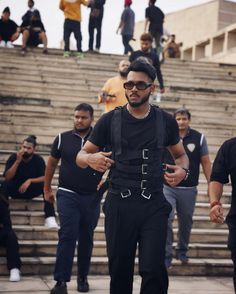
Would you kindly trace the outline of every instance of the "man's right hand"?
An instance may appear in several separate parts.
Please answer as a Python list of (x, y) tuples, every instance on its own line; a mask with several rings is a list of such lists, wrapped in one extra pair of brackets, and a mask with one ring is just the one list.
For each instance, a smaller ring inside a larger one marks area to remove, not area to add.
[(23, 157), (24, 151), (24, 150), (22, 147), (16, 154), (16, 160), (19, 164), (21, 162)]
[(54, 203), (55, 201), (55, 197), (52, 191), (53, 190), (45, 190), (44, 188), (44, 196), (45, 200), (51, 203)]
[(95, 170), (99, 171), (100, 172), (104, 172), (111, 167), (112, 164), (114, 164), (114, 160), (110, 159), (109, 157), (111, 156), (112, 152), (97, 152), (99, 153), (89, 154), (89, 156), (87, 162), (88, 165)]

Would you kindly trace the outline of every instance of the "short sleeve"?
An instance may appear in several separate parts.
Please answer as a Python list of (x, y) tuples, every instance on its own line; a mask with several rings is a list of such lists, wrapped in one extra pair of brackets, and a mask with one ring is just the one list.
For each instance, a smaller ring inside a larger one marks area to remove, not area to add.
[(211, 181), (216, 181), (221, 183), (224, 184), (229, 182), (229, 173), (227, 167), (226, 149), (226, 145), (224, 143), (219, 150), (217, 154), (213, 164), (211, 177)]
[(165, 112), (164, 112), (166, 124), (166, 135), (165, 146), (175, 145), (179, 143), (180, 139), (179, 134), (178, 125), (175, 119), (169, 114)]
[(121, 17), (121, 19), (124, 23), (126, 21), (129, 15), (128, 14), (126, 9), (125, 9), (122, 14)]
[(201, 137), (200, 146), (200, 156), (204, 156), (209, 154), (207, 142), (205, 137), (202, 133)]
[(149, 18), (149, 10), (150, 9), (146, 8), (145, 13), (145, 18)]
[(16, 160), (16, 154), (11, 154), (6, 163), (5, 168), (3, 175), (4, 176), (5, 176), (5, 172), (6, 173), (8, 169), (10, 169), (12, 165), (13, 165)]
[(61, 134), (59, 134), (55, 139), (52, 145), (51, 150), (51, 156), (55, 158), (60, 159), (61, 157), (60, 145), (61, 143)]
[(45, 172), (45, 163), (44, 159), (40, 156), (38, 156), (37, 172), (39, 177), (42, 176), (44, 176)]
[(110, 145), (111, 141), (110, 135), (111, 125), (111, 120), (113, 115), (113, 111), (109, 111), (111, 112), (106, 113), (99, 119), (95, 125), (91, 134), (88, 139), (88, 141), (89, 141), (102, 149), (103, 148), (106, 146)]

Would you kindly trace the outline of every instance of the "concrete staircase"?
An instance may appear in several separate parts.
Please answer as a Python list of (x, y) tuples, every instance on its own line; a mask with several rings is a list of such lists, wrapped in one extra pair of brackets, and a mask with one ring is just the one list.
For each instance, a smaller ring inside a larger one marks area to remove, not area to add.
[[(4, 164), (10, 153), (15, 151), (24, 137), (29, 134), (37, 134), (39, 144), (38, 151), (46, 160), (48, 155), (53, 138), (59, 133), (71, 128), (73, 109), (78, 103), (85, 102), (92, 104), (95, 110), (95, 119), (99, 118), (103, 109), (97, 105), (97, 94), (106, 80), (110, 77), (115, 75), (118, 63), (123, 57), (111, 55), (96, 55), (86, 54), (83, 59), (70, 58), (64, 59), (60, 50), (50, 50), (47, 56), (42, 55), (40, 50), (34, 49), (25, 57), (20, 56), (19, 49), (8, 50), (0, 49), (0, 109), (1, 113), (0, 122), (0, 173), (4, 168)], [(162, 67), (166, 90), (159, 105), (170, 112), (179, 107), (185, 106), (192, 112), (192, 126), (205, 134), (208, 142), (212, 161), (221, 143), (227, 139), (236, 135), (235, 110), (236, 106), (236, 91), (235, 87), (236, 67), (218, 64), (173, 60), (167, 60)], [(226, 247), (227, 233), (226, 225), (217, 225), (210, 223), (208, 216), (209, 212), (206, 181), (201, 173), (197, 202), (195, 212), (189, 253), (190, 261), (188, 265), (183, 266), (175, 259), (169, 274), (178, 275), (232, 275), (232, 265), (229, 252)], [(51, 274), (54, 268), (57, 239), (57, 231), (47, 230), (44, 226), (42, 199), (38, 198), (31, 201), (11, 201), (10, 205), (13, 225), (19, 239), (21, 256), (23, 261), (23, 274)], [(91, 269), (92, 274), (107, 274), (107, 267), (106, 248), (103, 225), (105, 216), (101, 213), (100, 220), (95, 232), (95, 241)], [(226, 186), (222, 201), (227, 212), (230, 202), (230, 186)], [(0, 249), (0, 274), (6, 274), (5, 250)], [(54, 184), (55, 190), (58, 175), (55, 175)], [(175, 240), (176, 238), (177, 224), (175, 220)], [(76, 273), (76, 265), (72, 270)]]

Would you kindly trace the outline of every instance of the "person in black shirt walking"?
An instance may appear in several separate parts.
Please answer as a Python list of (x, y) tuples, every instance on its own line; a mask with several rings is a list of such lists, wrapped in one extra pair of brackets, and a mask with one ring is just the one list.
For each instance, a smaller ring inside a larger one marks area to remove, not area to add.
[(134, 51), (130, 56), (129, 59), (130, 62), (132, 62), (137, 59), (142, 59), (144, 58), (150, 62), (150, 64), (152, 64), (156, 70), (156, 73), (159, 84), (161, 94), (165, 92), (164, 85), (162, 74), (161, 72), (159, 59), (157, 55), (152, 49), (152, 40), (153, 40), (152, 36), (148, 33), (145, 33), (141, 35), (140, 40), (141, 50)]
[(90, 168), (84, 169), (78, 167), (75, 162), (77, 153), (79, 152), (88, 138), (92, 130), (91, 125), (93, 121), (93, 109), (89, 104), (83, 103), (75, 107), (74, 118), (74, 129), (58, 135), (53, 142), (51, 153), (46, 166), (44, 191), (46, 200), (53, 202), (54, 198), (51, 186), (51, 182), (57, 166), (61, 159), (61, 164), (59, 174), (59, 185), (57, 193), (57, 204), (60, 223), (59, 238), (57, 250), (56, 263), (54, 273), (54, 278), (57, 282), (50, 294), (63, 294), (67, 293), (67, 289), (66, 282), (70, 281), (76, 243), (78, 240), (77, 255), (78, 276), (77, 283), (79, 292), (89, 292), (89, 286), (87, 278), (93, 246), (93, 233), (98, 221), (100, 210), (100, 200), (102, 195), (97, 190), (98, 185), (102, 177), (101, 173)]
[[(109, 179), (110, 185), (103, 209), (105, 214), (105, 230), (109, 263), (109, 270), (111, 278), (110, 285), (110, 294), (132, 294), (134, 263), (137, 244), (139, 245), (139, 270), (142, 280), (140, 294), (146, 294), (155, 293), (166, 294), (168, 287), (168, 278), (165, 266), (165, 247), (168, 216), (171, 209), (163, 194), (162, 153), (164, 146), (168, 146), (175, 160), (176, 166), (168, 165), (174, 172), (165, 174), (166, 180), (172, 185), (176, 185), (186, 177), (186, 171), (188, 167), (188, 160), (182, 144), (179, 138), (176, 121), (166, 112), (149, 104), (149, 96), (155, 87), (153, 83), (156, 76), (155, 68), (147, 62), (137, 60), (130, 65), (127, 80), (124, 84), (128, 104), (104, 114), (96, 124), (91, 135), (77, 157), (77, 164), (84, 168), (88, 166), (98, 171), (103, 172), (110, 168)], [(111, 146), (111, 152), (98, 152), (105, 146)]]
[(148, 26), (149, 26), (148, 29), (149, 33), (151, 34), (155, 41), (156, 49), (158, 55), (158, 57), (161, 52), (162, 48), (160, 44), (160, 40), (162, 35), (163, 35), (163, 25), (165, 16), (161, 9), (155, 5), (156, 0), (149, 0), (149, 6), (145, 11), (145, 26), (144, 30), (146, 33), (147, 27)]
[(228, 226), (229, 231), (228, 242), (228, 247), (231, 252), (231, 257), (233, 262), (234, 268), (234, 276), (233, 274), (234, 289), (236, 294), (236, 136), (224, 142), (220, 148), (218, 152), (214, 161), (212, 171), (209, 188), (210, 208), (210, 218), (212, 222), (217, 223), (224, 223), (224, 217), (222, 205), (220, 201), (223, 193), (223, 188), (224, 184), (229, 183), (229, 177), (230, 177), (232, 188), (232, 197), (230, 209), (228, 214), (226, 218), (226, 222)]

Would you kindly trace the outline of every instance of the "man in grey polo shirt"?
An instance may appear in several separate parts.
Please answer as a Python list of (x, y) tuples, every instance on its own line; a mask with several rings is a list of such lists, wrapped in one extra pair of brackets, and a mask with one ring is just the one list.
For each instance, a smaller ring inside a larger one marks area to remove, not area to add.
[[(172, 224), (174, 219), (175, 209), (178, 217), (178, 240), (176, 248), (176, 258), (180, 260), (182, 264), (186, 264), (188, 261), (187, 253), (192, 225), (192, 219), (196, 202), (198, 179), (199, 181), (200, 163), (202, 166), (206, 181), (209, 183), (211, 171), (211, 164), (209, 156), (207, 143), (204, 135), (195, 130), (190, 128), (191, 113), (186, 109), (182, 108), (175, 111), (174, 115), (179, 127), (179, 134), (186, 152), (189, 158), (189, 175), (181, 182), (177, 186), (173, 187), (167, 184), (164, 185), (164, 194), (169, 203), (172, 205), (172, 211), (169, 216), (166, 250), (166, 257), (165, 261), (166, 265), (168, 269), (171, 265), (173, 255), (172, 251), (173, 235)], [(173, 164), (173, 160), (169, 152), (165, 151), (163, 162), (169, 164)]]

